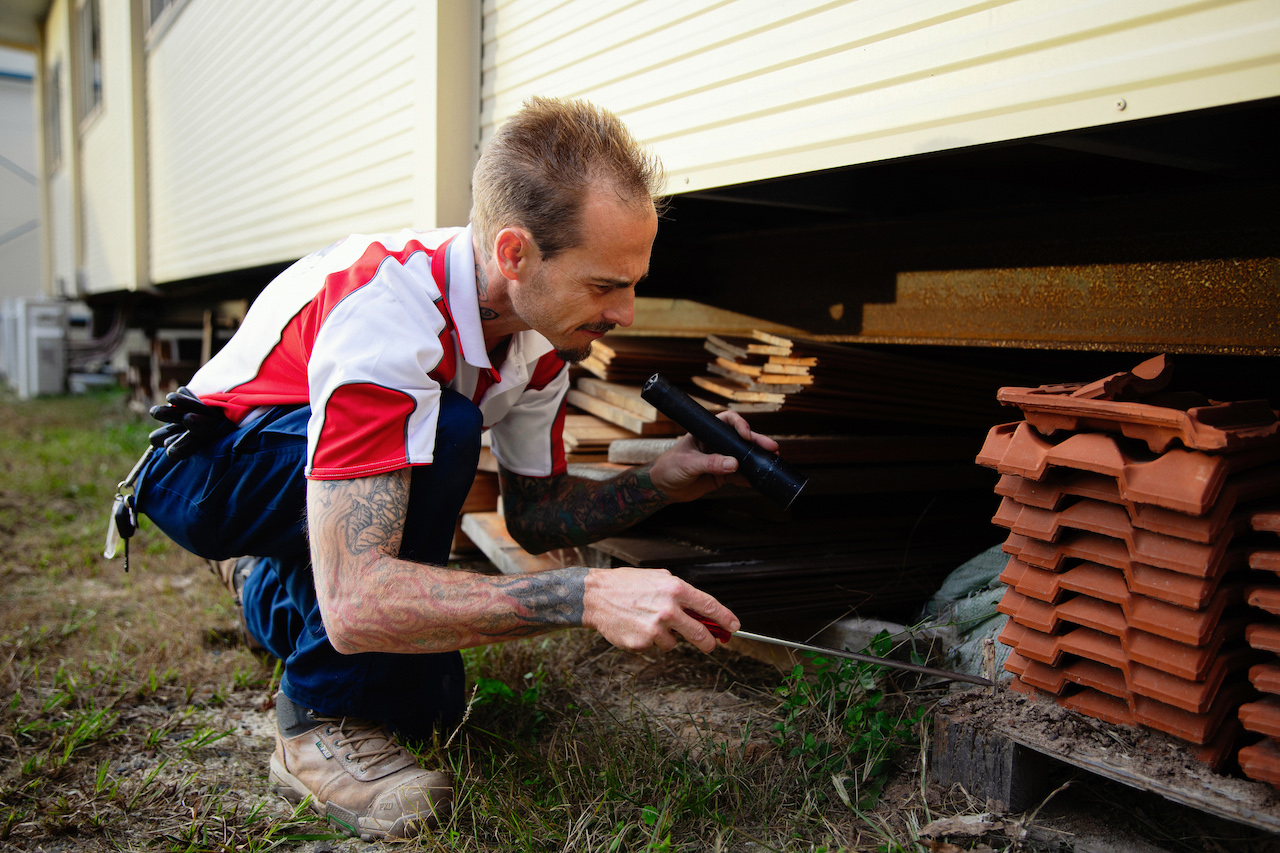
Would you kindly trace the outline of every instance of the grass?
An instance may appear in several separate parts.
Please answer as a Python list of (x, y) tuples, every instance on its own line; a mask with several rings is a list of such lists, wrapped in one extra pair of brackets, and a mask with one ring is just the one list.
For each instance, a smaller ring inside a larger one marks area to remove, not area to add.
[[(269, 793), (265, 777), (279, 667), (238, 644), (230, 599), (201, 561), (173, 545), (144, 519), (132, 547), (132, 571), (100, 556), (113, 490), (144, 446), (150, 422), (129, 410), (119, 393), (26, 401), (0, 400), (0, 850), (330, 851), (365, 849), (367, 845), (335, 837), (321, 820)], [(824, 663), (787, 674), (728, 651), (706, 657), (685, 645), (669, 655), (639, 656), (617, 651), (588, 631), (571, 632), (465, 652), (473, 690), (468, 720), (458, 731), (442, 731), (433, 743), (415, 745), (427, 766), (449, 768), (458, 780), (455, 812), (446, 824), (420, 838), (416, 849), (475, 851), (859, 850), (924, 851), (911, 829), (930, 819), (919, 772), (926, 697), (906, 697), (868, 669)]]

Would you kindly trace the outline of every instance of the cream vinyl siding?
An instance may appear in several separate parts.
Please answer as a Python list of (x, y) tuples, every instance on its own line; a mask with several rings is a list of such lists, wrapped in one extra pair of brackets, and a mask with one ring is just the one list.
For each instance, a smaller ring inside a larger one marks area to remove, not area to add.
[[(56, 168), (43, 159), (47, 156), (48, 146), (42, 145), (42, 167), (45, 171), (43, 189), (44, 218), (48, 225), (44, 246), (44, 260), (47, 273), (45, 288), (50, 296), (74, 293), (77, 259), (75, 176), (77, 172), (74, 141), (76, 132), (71, 85), (71, 61), (68, 0), (58, 0), (51, 5), (45, 24), (42, 60), (44, 86), (54, 79), (53, 68), (60, 68), (57, 77), (60, 91), (57, 101), (59, 116), (57, 125), (60, 132), (61, 156)], [(40, 100), (41, 133), (50, 131), (51, 122), (45, 112), (50, 104), (47, 94)]]
[(99, 0), (102, 66), (102, 102), (80, 125), (79, 160), (81, 259), (80, 284), (88, 294), (136, 288), (140, 272), (136, 249), (139, 229), (146, 224), (139, 221), (135, 184), (140, 166), (134, 156), (135, 145), (142, 142), (135, 137), (133, 92), (131, 86), (133, 53), (130, 0)]
[(161, 282), (298, 258), (350, 232), (396, 229), (409, 224), (413, 213), (415, 40), (423, 38), (414, 0), (191, 0), (149, 51), (148, 70), (152, 279)]
[(1280, 4), (1274, 0), (1193, 3), (1188, 0), (991, 0), (987, 2), (875, 0), (724, 0), (715, 3), (684, 0), (485, 0), (481, 121), (483, 139), (530, 94), (585, 97), (617, 112), (665, 160), (671, 192), (685, 192), (835, 167), (1175, 113), (1280, 95)]

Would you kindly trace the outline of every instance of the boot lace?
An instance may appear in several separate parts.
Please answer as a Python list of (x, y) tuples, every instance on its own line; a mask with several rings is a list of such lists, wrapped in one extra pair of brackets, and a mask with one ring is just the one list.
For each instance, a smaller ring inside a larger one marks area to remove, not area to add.
[(337, 729), (338, 735), (334, 742), (338, 748), (351, 747), (346, 756), (347, 760), (358, 762), (362, 769), (375, 765), (382, 761), (402, 754), (404, 750), (392, 737), (384, 727), (369, 721), (342, 717), (335, 717), (313, 714), (313, 719)]

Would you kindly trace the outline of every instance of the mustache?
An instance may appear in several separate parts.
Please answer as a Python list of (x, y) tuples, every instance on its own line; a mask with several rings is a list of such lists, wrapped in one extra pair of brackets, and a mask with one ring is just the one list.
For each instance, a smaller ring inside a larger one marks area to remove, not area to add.
[(581, 325), (578, 329), (602, 334), (612, 331), (616, 326), (616, 324), (606, 323), (593, 323)]

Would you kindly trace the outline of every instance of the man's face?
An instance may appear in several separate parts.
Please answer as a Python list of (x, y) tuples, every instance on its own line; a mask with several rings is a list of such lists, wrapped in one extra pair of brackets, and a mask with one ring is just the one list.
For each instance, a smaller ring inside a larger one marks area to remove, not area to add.
[(617, 325), (630, 326), (634, 316), (634, 287), (647, 273), (652, 245), (657, 229), (657, 218), (651, 202), (624, 204), (611, 190), (594, 190), (589, 194), (583, 208), (583, 244), (548, 259), (533, 258), (529, 275), (512, 290), (512, 304), (518, 316), (531, 328), (543, 334), (566, 362), (577, 362), (589, 355), (592, 343)]

